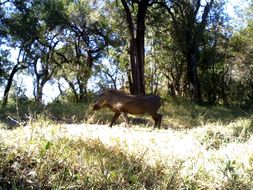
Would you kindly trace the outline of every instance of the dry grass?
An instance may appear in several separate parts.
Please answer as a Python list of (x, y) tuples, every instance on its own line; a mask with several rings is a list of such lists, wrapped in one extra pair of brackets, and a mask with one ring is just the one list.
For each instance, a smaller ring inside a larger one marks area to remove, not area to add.
[(253, 189), (253, 136), (251, 135), (252, 123), (251, 119), (239, 119), (226, 125), (219, 123), (207, 123), (195, 128), (177, 130), (173, 129), (163, 130), (154, 130), (136, 126), (129, 129), (119, 125), (112, 128), (102, 125), (83, 124), (79, 125), (57, 125), (44, 120), (31, 123), (24, 127), (20, 127), (13, 130), (1, 129), (0, 134), (1, 143), (0, 150), (0, 187), (18, 189), (34, 188), (43, 189), (49, 188), (60, 189), (211, 189), (244, 189)]
[[(55, 104), (50, 105), (37, 113), (37, 109), (23, 108), (14, 111), (12, 107), (0, 112), (0, 118), (4, 123), (0, 123), (0, 189), (141, 189), (176, 189), (193, 190), (197, 189), (214, 190), (253, 190), (253, 124), (252, 109), (245, 110), (215, 106), (204, 107), (185, 102), (174, 103), (169, 101), (161, 111), (164, 116), (163, 121), (163, 130), (151, 130), (152, 120), (147, 116), (143, 116), (142, 120), (132, 117), (132, 128), (125, 128), (121, 120), (112, 128), (106, 127), (113, 114), (107, 110), (102, 110), (98, 112), (91, 112), (91, 106), (74, 105), (70, 106)], [(27, 124), (16, 128), (6, 120), (6, 115)], [(22, 117), (29, 115), (30, 120), (23, 122)], [(76, 124), (63, 124), (65, 122)]]

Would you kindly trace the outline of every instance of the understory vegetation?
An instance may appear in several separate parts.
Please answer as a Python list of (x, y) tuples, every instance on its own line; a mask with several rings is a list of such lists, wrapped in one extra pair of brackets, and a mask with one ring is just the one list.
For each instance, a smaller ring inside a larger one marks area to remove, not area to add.
[(250, 190), (253, 186), (253, 125), (252, 108), (228, 108), (216, 106), (199, 106), (186, 102), (179, 102), (168, 101), (160, 111), (164, 116), (161, 130), (151, 128), (152, 122), (148, 116), (138, 118), (130, 117), (132, 128), (126, 128), (121, 120), (112, 128), (106, 127), (113, 114), (106, 109), (93, 114), (89, 105), (70, 104), (73, 106), (57, 103), (53, 103), (41, 108), (36, 108), (31, 105), (9, 105), (5, 110), (1, 110), (0, 139), (0, 189), (203, 189)]

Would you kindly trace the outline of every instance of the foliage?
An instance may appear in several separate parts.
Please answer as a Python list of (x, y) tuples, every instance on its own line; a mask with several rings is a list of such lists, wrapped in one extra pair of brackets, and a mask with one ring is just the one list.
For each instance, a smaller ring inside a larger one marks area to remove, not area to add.
[[(252, 86), (253, 82), (252, 80), (253, 68), (251, 60), (252, 60), (252, 40), (253, 25), (252, 21), (249, 21), (248, 26), (237, 33), (231, 38), (231, 40), (230, 45), (231, 43), (232, 60), (233, 62), (231, 68), (232, 72), (236, 72), (234, 76), (232, 76), (233, 81), (231, 89), (231, 93), (230, 95), (232, 100), (240, 100), (240, 102), (251, 102), (252, 100)], [(239, 89), (236, 93), (235, 89)], [(238, 94), (238, 91), (240, 91), (240, 94)]]
[(8, 58), (8, 57), (10, 54), (10, 53), (8, 50), (4, 50), (0, 49), (0, 85), (2, 86), (6, 80), (6, 79), (11, 68), (10, 69), (10, 64)]
[[(138, 86), (138, 76), (142, 80), (141, 91), (161, 95), (165, 98), (169, 96), (178, 98), (182, 97), (210, 104), (246, 104), (252, 100), (252, 70), (251, 41), (252, 25), (251, 16), (247, 17), (247, 26), (235, 33), (228, 21), (229, 17), (225, 13), (226, 2), (222, 0), (212, 0), (204, 2), (198, 1), (194, 2), (185, 0), (175, 1), (110, 1), (100, 2), (95, 0), (89, 1), (44, 0), (40, 1), (36, 0), (28, 1), (11, 0), (1, 3), (1, 51), (0, 62), (1, 68), (0, 73), (1, 87), (4, 87), (4, 100), (2, 104), (6, 106), (9, 92), (14, 83), (16, 73), (21, 71), (32, 76), (35, 102), (43, 104), (44, 86), (48, 83), (58, 83), (60, 94), (63, 97), (71, 93), (70, 98), (76, 102), (89, 102), (89, 90), (97, 91), (105, 87), (110, 87), (127, 90), (133, 92), (134, 86)], [(12, 51), (16, 47), (17, 60), (10, 59), (8, 51)], [(63, 80), (69, 85), (61, 86)], [(247, 14), (252, 13), (249, 8)], [(17, 88), (25, 88), (21, 86)]]

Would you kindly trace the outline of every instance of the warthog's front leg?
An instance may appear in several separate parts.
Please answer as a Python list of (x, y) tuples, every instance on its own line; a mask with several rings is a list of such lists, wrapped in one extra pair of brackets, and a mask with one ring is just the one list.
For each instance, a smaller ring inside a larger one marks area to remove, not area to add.
[(112, 126), (116, 120), (117, 120), (120, 115), (120, 113), (115, 113), (109, 126), (109, 127), (113, 127)]

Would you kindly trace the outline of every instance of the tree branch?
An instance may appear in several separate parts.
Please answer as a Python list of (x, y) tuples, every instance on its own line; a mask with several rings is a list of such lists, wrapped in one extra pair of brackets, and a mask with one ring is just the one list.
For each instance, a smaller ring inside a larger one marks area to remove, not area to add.
[(128, 6), (126, 1), (125, 0), (121, 0), (121, 2), (124, 8), (126, 14), (128, 26), (129, 32), (132, 38), (134, 38), (134, 26), (133, 21), (130, 10)]

